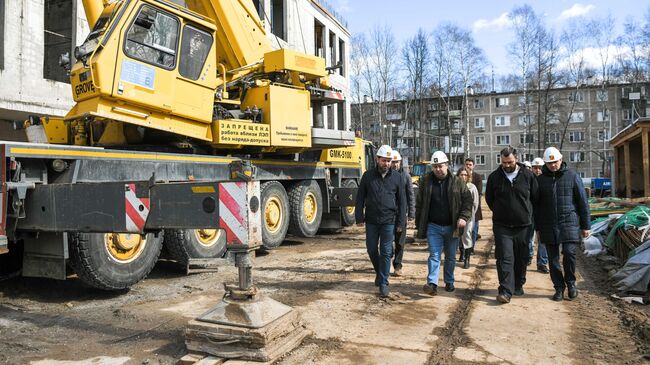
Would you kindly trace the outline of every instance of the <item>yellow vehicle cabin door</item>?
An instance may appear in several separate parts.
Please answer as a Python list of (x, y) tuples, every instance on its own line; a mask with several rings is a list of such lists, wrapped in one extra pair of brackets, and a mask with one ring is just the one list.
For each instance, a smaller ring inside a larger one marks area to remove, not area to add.
[(124, 100), (131, 105), (139, 105), (149, 110), (171, 113), (173, 109), (173, 85), (176, 78), (176, 69), (178, 61), (178, 46), (180, 38), (181, 22), (180, 17), (157, 7), (144, 3), (138, 8), (122, 33), (122, 51), (118, 52), (113, 89), (113, 97)]
[(173, 113), (181, 116), (208, 123), (212, 121), (214, 98), (214, 91), (216, 87), (215, 55), (214, 38), (214, 30), (199, 26), (193, 23), (187, 23), (183, 25), (179, 57), (178, 73), (174, 87)]

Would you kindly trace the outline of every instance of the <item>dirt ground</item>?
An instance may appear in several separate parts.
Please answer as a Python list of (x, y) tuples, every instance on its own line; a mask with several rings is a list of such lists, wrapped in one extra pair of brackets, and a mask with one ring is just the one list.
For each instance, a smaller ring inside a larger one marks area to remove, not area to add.
[[(311, 334), (297, 349), (279, 359), (278, 364), (447, 364), (452, 363), (545, 364), (638, 364), (649, 363), (644, 354), (650, 353), (650, 307), (609, 299), (612, 292), (600, 260), (581, 256), (578, 263), (580, 296), (577, 300), (558, 303), (550, 300), (553, 291), (549, 276), (536, 272), (534, 264), (530, 266), (524, 297), (513, 297), (511, 304), (500, 305), (495, 301), (497, 281), (489, 216), (480, 225), (481, 237), (470, 270), (456, 266), (456, 292), (450, 293), (440, 290), (438, 296), (432, 297), (421, 292), (426, 276), (427, 249), (424, 242), (408, 243), (404, 261), (405, 276), (391, 279), (389, 299), (378, 298), (373, 272), (365, 250), (363, 228), (351, 227), (338, 234), (322, 235), (312, 239), (291, 238), (271, 253), (257, 255), (253, 278), (263, 293), (298, 310)], [(186, 276), (170, 262), (160, 262), (149, 277), (127, 292), (107, 293), (87, 288), (75, 278), (62, 282), (41, 279), (13, 278), (0, 282), (0, 364), (87, 364), (106, 365), (129, 364), (175, 364), (186, 352), (183, 333), (185, 324), (217, 303), (223, 295), (223, 282), (236, 283), (235, 268), (225, 268), (219, 272)]]

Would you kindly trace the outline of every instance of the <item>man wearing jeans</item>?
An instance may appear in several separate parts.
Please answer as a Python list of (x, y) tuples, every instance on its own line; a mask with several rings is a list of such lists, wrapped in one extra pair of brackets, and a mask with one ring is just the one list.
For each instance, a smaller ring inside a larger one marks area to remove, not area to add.
[(538, 188), (536, 179), (532, 172), (522, 164), (517, 161), (517, 151), (512, 147), (506, 147), (500, 153), (501, 165), (488, 176), (485, 196), (486, 202), (493, 213), (493, 230), (495, 242), (499, 286), (496, 300), (502, 303), (509, 303), (512, 295), (520, 296), (524, 294), (523, 286), (526, 281), (526, 268), (528, 260), (528, 235), (532, 228), (533, 216), (533, 203), (537, 201)]
[(436, 151), (431, 157), (432, 171), (425, 176), (419, 188), (416, 203), (416, 225), (418, 238), (427, 238), (429, 252), (427, 281), (423, 288), (425, 292), (431, 295), (437, 295), (440, 263), (443, 249), (445, 253), (444, 274), (445, 289), (449, 292), (455, 291), (454, 280), (455, 256), (460, 236), (467, 222), (471, 219), (473, 200), (465, 182), (457, 176), (448, 172), (448, 157), (441, 151)]
[(390, 271), (390, 263), (392, 255), (392, 247), (395, 232), (401, 232), (406, 223), (406, 198), (405, 187), (400, 173), (391, 169), (392, 156), (393, 152), (390, 146), (384, 145), (378, 149), (376, 157), (377, 167), (366, 171), (362, 177), (357, 194), (355, 209), (355, 218), (358, 226), (366, 225), (366, 247), (375, 272), (375, 285), (379, 287), (380, 296), (385, 297), (389, 294), (388, 279)]

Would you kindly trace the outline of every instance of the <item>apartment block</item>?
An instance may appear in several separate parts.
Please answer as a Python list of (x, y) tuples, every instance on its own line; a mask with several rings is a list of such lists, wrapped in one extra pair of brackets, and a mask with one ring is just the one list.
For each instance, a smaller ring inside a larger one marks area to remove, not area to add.
[(552, 146), (560, 148), (566, 162), (584, 178), (611, 176), (612, 149), (609, 143), (610, 138), (637, 119), (650, 115), (648, 100), (650, 84), (611, 84), (606, 86), (598, 85), (586, 85), (576, 88), (553, 89), (539, 93), (529, 92), (488, 93), (446, 98), (434, 98), (423, 100), (421, 108), (414, 106), (412, 101), (389, 101), (384, 108), (385, 116), (379, 117), (380, 106), (376, 103), (366, 103), (353, 106), (353, 125), (360, 125), (361, 118), (365, 118), (363, 132), (364, 136), (379, 144), (390, 142), (393, 146), (418, 160), (426, 160), (433, 151), (440, 149), (450, 155), (454, 165), (460, 166), (466, 157), (474, 158), (478, 173), (487, 174), (497, 168), (499, 161), (499, 151), (508, 145), (517, 148), (521, 161), (528, 161), (541, 156), (545, 147)]

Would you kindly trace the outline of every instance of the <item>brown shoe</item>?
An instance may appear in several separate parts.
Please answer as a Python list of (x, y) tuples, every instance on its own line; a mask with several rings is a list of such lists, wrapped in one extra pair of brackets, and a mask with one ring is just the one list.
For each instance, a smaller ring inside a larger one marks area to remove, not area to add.
[(403, 276), (403, 272), (401, 267), (396, 269), (395, 268), (393, 275), (397, 277), (399, 277)]
[(503, 304), (506, 304), (510, 302), (510, 297), (509, 295), (500, 293), (500, 294), (497, 295), (496, 300), (499, 302)]
[(437, 285), (432, 283), (427, 283), (429, 284), (424, 284), (423, 289), (424, 292), (428, 294), (433, 296), (437, 295)]

